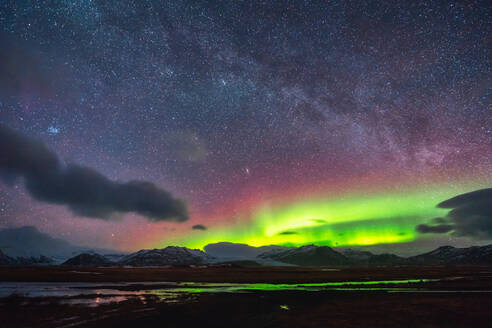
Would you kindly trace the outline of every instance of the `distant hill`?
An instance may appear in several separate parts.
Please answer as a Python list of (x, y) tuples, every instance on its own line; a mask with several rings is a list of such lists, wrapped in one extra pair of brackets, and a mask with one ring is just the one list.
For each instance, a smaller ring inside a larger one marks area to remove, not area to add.
[(16, 260), (14, 258), (10, 257), (9, 256), (5, 254), (0, 250), (0, 265), (12, 265), (16, 264)]
[(5, 254), (0, 250), (0, 265), (5, 266), (21, 266), (44, 265), (49, 265), (54, 263), (53, 259), (49, 258), (45, 256), (33, 257), (20, 257), (14, 258), (9, 256)]
[(226, 242), (221, 242), (217, 243), (209, 244), (204, 247), (205, 252), (210, 255), (218, 258), (235, 259), (255, 259), (259, 255), (271, 251), (281, 251), (289, 249), (288, 247), (278, 246), (273, 245), (267, 246), (256, 247), (245, 244), (234, 243)]
[(82, 253), (65, 261), (62, 265), (75, 266), (106, 266), (114, 264), (114, 262), (113, 262), (104, 256), (96, 253)]
[(352, 265), (368, 265), (372, 266), (377, 265), (402, 265), (408, 262), (406, 258), (402, 257), (392, 254), (374, 254), (370, 252), (351, 249), (340, 249), (339, 252), (347, 257)]
[(408, 264), (408, 260), (405, 258), (392, 254), (374, 254), (366, 261), (368, 262), (356, 263), (360, 265), (379, 266), (386, 266), (403, 265)]
[(23, 266), (44, 265), (51, 265), (55, 264), (55, 260), (49, 257), (43, 256), (45, 255), (41, 255), (38, 257), (33, 256), (31, 257), (17, 257), (16, 260), (16, 265)]
[(368, 251), (364, 251), (355, 249), (348, 248), (346, 249), (336, 249), (336, 251), (337, 251), (344, 255), (348, 258), (353, 261), (365, 261), (370, 260), (368, 259), (375, 255), (374, 254)]
[(341, 265), (346, 265), (350, 264), (349, 258), (327, 246), (321, 246), (309, 245), (277, 252), (277, 250), (267, 252), (259, 255), (258, 257), (264, 259), (270, 259), (281, 262), (291, 264), (303, 266), (318, 266)]

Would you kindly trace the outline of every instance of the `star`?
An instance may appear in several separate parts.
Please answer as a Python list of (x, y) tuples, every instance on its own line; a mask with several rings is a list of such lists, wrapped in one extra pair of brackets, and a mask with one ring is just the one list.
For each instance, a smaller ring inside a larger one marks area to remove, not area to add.
[(47, 130), (48, 133), (54, 135), (56, 135), (60, 133), (60, 132), (59, 128), (58, 128), (54, 126), (49, 126)]

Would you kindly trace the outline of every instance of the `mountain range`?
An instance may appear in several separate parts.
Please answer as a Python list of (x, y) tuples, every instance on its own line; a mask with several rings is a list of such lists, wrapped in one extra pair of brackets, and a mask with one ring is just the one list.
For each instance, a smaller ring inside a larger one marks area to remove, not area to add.
[(222, 265), (254, 266), (258, 265), (269, 266), (376, 266), (427, 265), (492, 265), (492, 245), (461, 248), (449, 246), (443, 246), (429, 252), (414, 256), (404, 257), (388, 253), (382, 254), (375, 254), (371, 252), (347, 248), (340, 248), (334, 249), (327, 246), (308, 245), (299, 247), (286, 247), (273, 245), (257, 247), (247, 245), (224, 242), (206, 245), (204, 251), (185, 247), (171, 246), (161, 249), (148, 249), (128, 254), (102, 249), (91, 249), (87, 247), (75, 246), (61, 239), (57, 239), (39, 231), (33, 227), (23, 227), (0, 230), (0, 266), (43, 265), (104, 266), (131, 266), (135, 267), (158, 266)]
[(346, 249), (338, 251), (326, 246), (306, 245), (308, 246), (283, 248), (279, 247), (273, 247), (267, 251), (249, 259), (235, 260), (225, 257), (215, 257), (203, 251), (184, 247), (170, 246), (162, 249), (142, 250), (119, 258), (115, 260), (96, 253), (87, 253), (81, 254), (66, 261), (63, 265), (88, 266), (131, 266), (135, 267), (158, 266), (222, 265), (226, 264), (243, 266), (261, 265), (332, 266), (340, 267), (345, 266), (391, 266), (464, 265), (492, 265), (492, 245), (484, 246), (475, 246), (467, 248), (457, 248), (450, 246), (444, 246), (430, 252), (415, 256), (406, 258), (391, 254), (375, 254), (365, 251)]
[(260, 258), (267, 259), (273, 259), (280, 262), (303, 266), (389, 266), (412, 265), (492, 265), (492, 245), (482, 246), (476, 246), (465, 248), (457, 248), (450, 246), (442, 246), (430, 252), (410, 257), (402, 257), (392, 254), (374, 254), (370, 252), (350, 249), (343, 249), (338, 251), (326, 246), (319, 246), (309, 245), (297, 248), (285, 250), (280, 252), (267, 252), (259, 255)]

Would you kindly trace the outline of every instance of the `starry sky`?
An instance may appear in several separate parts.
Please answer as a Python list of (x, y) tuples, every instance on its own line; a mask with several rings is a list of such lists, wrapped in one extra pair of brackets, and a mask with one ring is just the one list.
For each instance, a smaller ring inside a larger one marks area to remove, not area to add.
[(117, 184), (135, 180), (148, 182), (186, 203), (188, 220), (152, 220), (142, 211), (122, 211), (108, 218), (72, 210), (63, 204), (34, 197), (20, 178), (13, 182), (0, 182), (0, 228), (29, 225), (73, 243), (128, 251), (173, 244), (196, 247), (219, 241), (241, 242), (259, 246), (271, 244), (298, 245), (313, 243), (333, 246), (403, 244), (416, 249), (435, 244), (477, 244), (492, 240), (492, 234), (484, 236), (431, 229), (433, 224), (443, 225), (448, 211), (436, 205), (456, 195), (492, 186), (492, 94), (491, 89), (492, 9), (488, 1), (181, 1), (89, 1), (29, 1), (7, 0), (0, 3), (0, 124), (27, 138), (39, 140), (58, 157), (61, 166), (74, 164), (92, 169)]

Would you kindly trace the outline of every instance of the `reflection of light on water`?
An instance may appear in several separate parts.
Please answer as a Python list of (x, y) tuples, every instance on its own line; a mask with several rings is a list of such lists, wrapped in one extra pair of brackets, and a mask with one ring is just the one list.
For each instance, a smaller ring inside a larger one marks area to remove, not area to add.
[[(180, 283), (158, 282), (112, 283), (108, 284), (94, 283), (1, 283), (0, 288), (0, 297), (6, 297), (14, 294), (26, 297), (52, 297), (64, 304), (80, 304), (94, 307), (104, 304), (126, 301), (130, 299), (135, 299), (145, 304), (151, 299), (168, 303), (189, 302), (195, 299), (194, 295), (205, 293), (245, 293), (259, 291), (306, 291), (310, 292), (325, 291), (374, 291), (397, 292), (461, 292), (459, 291), (428, 290), (420, 288), (415, 288), (415, 283), (424, 283), (458, 279), (461, 277), (453, 277), (440, 279), (416, 279), (373, 281), (358, 281), (315, 283), (295, 284), (279, 284), (257, 283), (248, 284), (232, 283), (206, 283), (186, 282)], [(280, 305), (281, 309), (288, 310), (288, 305)], [(487, 291), (473, 291), (477, 292), (489, 292)]]
[(141, 303), (145, 305), (146, 303), (147, 305), (147, 301), (145, 297), (146, 296), (140, 295), (136, 297), (138, 298), (136, 299), (140, 300)]
[(106, 304), (113, 303), (117, 303), (122, 302), (128, 300), (128, 297), (124, 296), (102, 296), (104, 297), (88, 298), (69, 298), (71, 299), (62, 298), (59, 302), (60, 304), (79, 305), (86, 305), (90, 307), (95, 307)]

